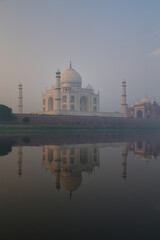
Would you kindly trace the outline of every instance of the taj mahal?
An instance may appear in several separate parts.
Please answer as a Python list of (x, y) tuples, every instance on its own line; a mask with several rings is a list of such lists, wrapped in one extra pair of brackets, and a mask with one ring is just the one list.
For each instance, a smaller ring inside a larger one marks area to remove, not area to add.
[(68, 69), (61, 74), (59, 70), (60, 69), (57, 69), (56, 74), (56, 83), (55, 87), (53, 87), (45, 92), (45, 93), (42, 97), (42, 109), (43, 113), (47, 113), (52, 114), (56, 113), (57, 111), (78, 112), (99, 112), (99, 93), (95, 93), (91, 85), (86, 86), (86, 88), (82, 88), (82, 79), (79, 73), (74, 69), (72, 67), (71, 62), (70, 65)]
[[(119, 117), (126, 117), (126, 110), (127, 106), (126, 101), (126, 85), (124, 80), (122, 83), (122, 112), (100, 112), (100, 95), (98, 90), (97, 93), (89, 83), (86, 87), (82, 87), (82, 78), (80, 74), (73, 68), (71, 62), (70, 63), (69, 68), (65, 70), (61, 75), (60, 69), (57, 69), (55, 78), (55, 82), (50, 89), (46, 89), (42, 96), (42, 112), (35, 112), (36, 114), (51, 115), (61, 115), (92, 116), (96, 116)], [(23, 113), (23, 102), (22, 89), (22, 85), (20, 82), (19, 86), (18, 105), (18, 113), (21, 114)]]
[[(36, 114), (51, 115), (61, 115), (90, 116), (113, 117), (118, 117), (141, 118), (160, 118), (160, 105), (155, 100), (151, 101), (146, 97), (141, 101), (137, 103), (137, 102), (132, 106), (127, 106), (126, 95), (126, 81), (122, 79), (121, 92), (121, 112), (100, 112), (100, 100), (99, 102), (100, 95), (98, 90), (97, 94), (89, 83), (85, 88), (82, 85), (82, 78), (80, 74), (73, 68), (71, 62), (70, 63), (69, 68), (62, 73), (57, 68), (55, 79), (55, 84), (50, 89), (46, 89), (42, 96), (42, 112), (36, 112)], [(22, 89), (22, 85), (20, 82), (19, 86), (18, 105), (18, 113), (23, 113), (23, 104)]]
[[(82, 78), (80, 74), (73, 68), (71, 62), (69, 68), (61, 74), (59, 69), (57, 69), (56, 74), (56, 81), (55, 86), (53, 86), (49, 89), (45, 91), (42, 96), (42, 110), (41, 114), (50, 114), (57, 115), (55, 114), (66, 115), (74, 115), (97, 116), (119, 116), (117, 117), (125, 116), (125, 110), (121, 113), (104, 113), (100, 112), (99, 100), (100, 94), (99, 96), (99, 91), (95, 92), (91, 85), (88, 84), (84, 89), (82, 86)], [(124, 99), (124, 109), (126, 100)], [(126, 97), (124, 92), (124, 98)]]

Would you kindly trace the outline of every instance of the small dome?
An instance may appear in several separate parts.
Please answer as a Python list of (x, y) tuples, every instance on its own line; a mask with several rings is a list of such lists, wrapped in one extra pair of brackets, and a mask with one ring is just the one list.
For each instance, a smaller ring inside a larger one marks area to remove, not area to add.
[(151, 103), (154, 104), (156, 104), (156, 100), (154, 98)]
[(62, 73), (61, 78), (61, 84), (65, 84), (67, 83), (75, 85), (76, 83), (76, 85), (80, 85), (81, 87), (82, 83), (82, 79), (79, 73), (71, 67), (71, 64), (70, 66), (67, 70)]
[(92, 89), (92, 86), (88, 84), (86, 87), (86, 89)]
[(138, 98), (134, 104), (135, 105), (139, 105), (140, 104), (140, 100), (139, 102)]
[(146, 96), (141, 100), (141, 103), (150, 103), (151, 102), (149, 98)]
[(134, 106), (135, 105), (139, 105), (140, 103), (139, 102), (135, 102)]

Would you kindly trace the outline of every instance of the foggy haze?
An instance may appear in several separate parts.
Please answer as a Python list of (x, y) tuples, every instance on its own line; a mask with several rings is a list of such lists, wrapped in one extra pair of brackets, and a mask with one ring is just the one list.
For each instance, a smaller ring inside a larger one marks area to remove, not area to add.
[(24, 112), (37, 112), (41, 111), (42, 98), (42, 93), (48, 88), (55, 84), (55, 73), (58, 67), (62, 73), (69, 67), (70, 59), (72, 60), (72, 67), (81, 75), (83, 88), (89, 83), (95, 90), (95, 92), (100, 92), (100, 111), (110, 112), (121, 111), (121, 83), (124, 78), (127, 84), (127, 104), (131, 105), (138, 100), (140, 100), (146, 95), (152, 100), (154, 97), (160, 103), (160, 30), (159, 26), (160, 20), (160, 1), (136, 0), (132, 1), (124, 0), (112, 0), (108, 1), (102, 0), (28, 0), (24, 1), (18, 0), (0, 0), (0, 104), (4, 104), (12, 108), (13, 112), (17, 112), (18, 94), (18, 86), (21, 81), (23, 88), (23, 98)]

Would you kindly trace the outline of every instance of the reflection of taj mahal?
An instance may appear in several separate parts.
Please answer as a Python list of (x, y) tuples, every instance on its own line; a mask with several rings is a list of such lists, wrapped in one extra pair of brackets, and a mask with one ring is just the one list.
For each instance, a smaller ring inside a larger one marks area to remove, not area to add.
[(99, 166), (99, 149), (96, 147), (90, 146), (85, 147), (80, 145), (69, 146), (63, 147), (65, 146), (59, 146), (53, 145), (51, 146), (44, 146), (43, 149), (43, 164), (50, 172), (54, 172), (54, 173), (56, 177), (56, 188), (59, 189), (61, 185), (64, 189), (65, 189), (69, 191), (70, 193), (75, 190), (78, 189), (82, 182), (82, 172), (86, 172), (90, 175), (92, 173), (95, 167)]
[[(142, 159), (146, 162), (150, 161), (152, 159), (156, 159), (160, 154), (160, 146), (159, 142), (155, 141), (147, 140), (143, 140), (139, 139), (138, 141), (130, 142), (117, 143), (113, 144), (114, 143), (90, 144), (56, 145), (46, 145), (42, 147), (42, 164), (49, 172), (54, 173), (55, 178), (55, 182), (57, 190), (61, 188), (61, 187), (70, 192), (70, 194), (81, 186), (82, 182), (82, 173), (92, 174), (94, 172), (96, 167), (100, 167), (100, 148), (113, 147), (121, 147), (121, 153), (122, 175), (122, 179), (126, 180), (127, 176), (127, 162), (128, 154), (131, 152)], [(20, 178), (23, 174), (23, 163), (22, 159), (23, 155), (22, 146), (17, 147), (18, 153), (17, 167), (18, 175)]]
[(56, 114), (56, 111), (66, 111), (71, 113), (72, 112), (99, 112), (99, 93), (95, 94), (93, 88), (89, 85), (85, 87), (87, 88), (82, 88), (82, 79), (79, 73), (74, 70), (71, 65), (71, 63), (70, 62), (70, 67), (64, 72), (60, 76), (60, 72), (58, 68), (56, 75), (56, 83), (55, 87), (53, 87), (45, 92), (45, 93), (42, 97), (42, 109), (43, 113), (54, 114)]

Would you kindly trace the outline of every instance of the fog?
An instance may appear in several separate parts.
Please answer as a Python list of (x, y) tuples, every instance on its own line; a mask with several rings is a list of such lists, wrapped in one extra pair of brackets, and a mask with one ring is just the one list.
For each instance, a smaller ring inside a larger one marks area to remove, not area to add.
[(21, 81), (23, 88), (23, 98), (24, 112), (37, 112), (41, 111), (41, 97), (46, 88), (49, 88), (55, 84), (55, 73), (58, 67), (62, 73), (69, 67), (70, 59), (72, 60), (72, 67), (81, 75), (84, 88), (87, 84), (91, 84), (95, 90), (100, 92), (100, 110), (108, 112), (120, 111), (121, 107), (121, 83), (124, 78), (127, 84), (127, 102), (130, 106), (136, 101), (141, 99), (146, 95), (152, 100), (154, 97), (160, 103), (160, 96), (159, 92), (160, 86), (160, 30), (159, 26), (160, 18), (159, 12), (160, 6), (160, 1), (136, 0), (132, 1), (124, 0), (107, 1), (81, 0), (29, 0), (25, 1), (17, 0), (0, 0), (0, 7), (0, 104), (4, 104), (12, 108), (13, 112), (17, 112), (18, 94), (18, 86)]

